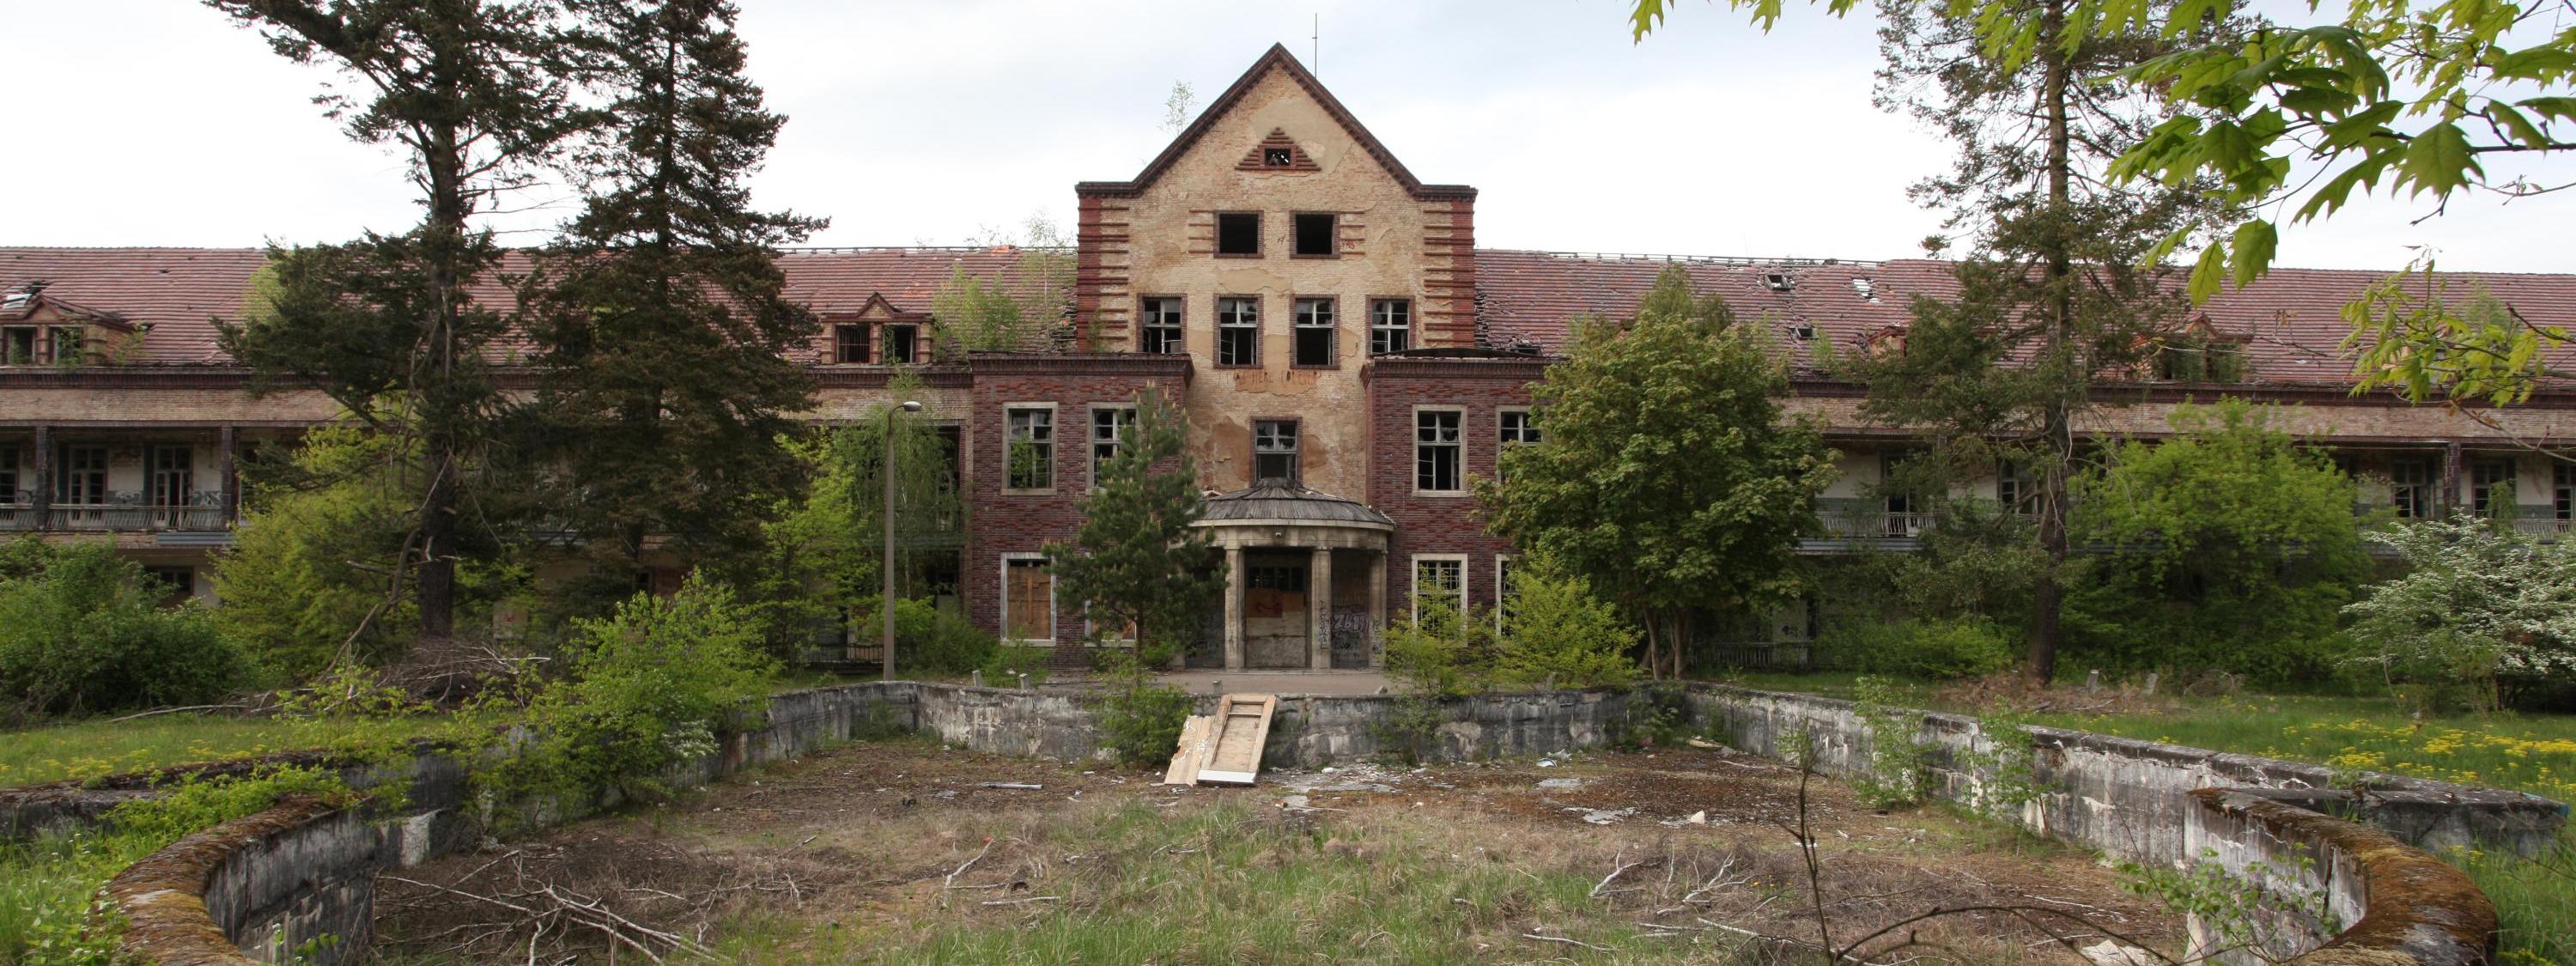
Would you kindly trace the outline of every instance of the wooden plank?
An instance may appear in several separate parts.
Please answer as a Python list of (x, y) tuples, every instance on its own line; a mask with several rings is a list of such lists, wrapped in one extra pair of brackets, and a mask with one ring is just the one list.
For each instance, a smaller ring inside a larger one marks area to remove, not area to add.
[(1178, 742), (1178, 748), (1167, 770), (1163, 783), (1169, 785), (1195, 785), (1213, 747), (1212, 740), (1216, 718), (1210, 715), (1195, 715), (1187, 718)]
[(1277, 702), (1276, 695), (1229, 694), (1221, 698), (1215, 718), (1215, 738), (1212, 752), (1197, 777), (1200, 782), (1250, 785), (1256, 781), (1269, 728)]

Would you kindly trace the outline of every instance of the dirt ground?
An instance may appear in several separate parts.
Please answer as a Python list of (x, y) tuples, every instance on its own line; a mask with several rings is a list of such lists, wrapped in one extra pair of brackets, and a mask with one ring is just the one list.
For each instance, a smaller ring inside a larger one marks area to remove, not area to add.
[[(908, 740), (846, 745), (654, 806), (388, 874), (379, 884), (378, 951), (391, 962), (743, 961), (747, 962), (1384, 961), (1769, 962), (1813, 956), (1817, 900), (1795, 841), (1800, 783), (1795, 770), (1728, 752), (1689, 749), (1407, 769), (1363, 765), (1316, 772), (1265, 772), (1255, 788), (1167, 788), (1142, 771), (997, 757)], [(2168, 951), (2180, 944), (2180, 919), (2131, 893), (2093, 856), (1933, 809), (1876, 813), (1841, 786), (1817, 778), (1807, 791), (1825, 918), (1838, 946), (1937, 907), (2025, 907), (1960, 913), (1909, 925), (1862, 947), (1871, 961), (2085, 963), (2051, 936), (2092, 947), (2111, 933)]]

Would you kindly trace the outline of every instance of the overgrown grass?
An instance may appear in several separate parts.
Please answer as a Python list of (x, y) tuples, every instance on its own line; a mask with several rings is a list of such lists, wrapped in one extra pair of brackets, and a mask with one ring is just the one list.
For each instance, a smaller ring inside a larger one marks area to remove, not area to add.
[[(2415, 718), (2392, 698), (2314, 693), (2171, 698), (2168, 710), (2106, 714), (2038, 714), (2032, 723), (2218, 750), (2315, 763), (2354, 773), (2380, 772), (2528, 792), (2565, 802), (2576, 802), (2576, 716), (2508, 713)], [(2502, 964), (2576, 964), (2576, 827), (2565, 827), (2551, 852), (2534, 860), (2504, 854), (2457, 852), (2444, 856), (2468, 872), (2494, 902), (2502, 920)], [(1855, 688), (1852, 674), (1744, 674), (1728, 680), (1748, 687), (1849, 697)], [(1974, 713), (1980, 709), (1947, 707), (1932, 685), (1916, 682), (1903, 691), (1920, 707)]]
[[(727, 960), (768, 962), (1003, 963), (1255, 962), (1312, 961), (1439, 962), (1540, 960), (1729, 962), (1730, 957), (1672, 939), (1649, 940), (1591, 894), (1599, 875), (1519, 866), (1492, 854), (1454, 854), (1457, 843), (1437, 841), (1399, 824), (1371, 822), (1320, 829), (1268, 820), (1249, 806), (1229, 804), (1175, 814), (1138, 803), (1117, 809), (1080, 834), (1086, 853), (1064, 859), (1078, 875), (1053, 875), (1041, 891), (1058, 899), (1025, 902), (1026, 915), (1011, 923), (951, 924), (913, 931), (805, 928), (809, 923), (763, 914), (730, 922), (718, 951)], [(1521, 938), (1544, 923), (1543, 934), (1581, 941), (1596, 948)], [(971, 904), (994, 893), (969, 892)]]

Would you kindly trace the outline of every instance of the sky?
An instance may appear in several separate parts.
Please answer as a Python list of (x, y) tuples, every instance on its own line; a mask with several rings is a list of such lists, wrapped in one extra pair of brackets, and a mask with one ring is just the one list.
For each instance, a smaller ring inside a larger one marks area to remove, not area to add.
[[(1034, 214), (1069, 224), (1076, 180), (1126, 180), (1167, 142), (1164, 104), (1175, 82), (1189, 83), (1204, 106), (1273, 43), (1286, 43), (1419, 178), (1479, 187), (1477, 238), (1482, 247), (1661, 254), (1889, 259), (1917, 256), (1940, 219), (1907, 200), (1906, 186), (1947, 166), (1949, 149), (1913, 122), (1870, 105), (1876, 46), (1869, 19), (1840, 20), (1800, 7), (1767, 35), (1719, 6), (1682, 3), (1666, 30), (1632, 44), (1620, 0), (1427, 0), (1253, 4), (1127, 0), (740, 0), (753, 75), (789, 122), (753, 187), (757, 204), (831, 218), (812, 245), (957, 244), (1014, 230)], [(188, 0), (0, 1), (0, 83), (12, 147), (0, 157), (0, 245), (242, 246), (340, 241), (366, 230), (399, 231), (419, 219), (397, 155), (349, 140), (310, 102), (331, 74), (276, 57), (257, 35)], [(2505, 203), (2486, 195), (2459, 200), (2436, 218), (2427, 204), (2374, 198), (2317, 225), (2284, 228), (2282, 265), (2396, 269), (2428, 245), (2448, 270), (2572, 272), (2566, 194)], [(534, 190), (488, 220), (512, 244), (536, 244), (577, 205), (566, 189)], [(2576, 179), (2576, 158), (2540, 170)]]

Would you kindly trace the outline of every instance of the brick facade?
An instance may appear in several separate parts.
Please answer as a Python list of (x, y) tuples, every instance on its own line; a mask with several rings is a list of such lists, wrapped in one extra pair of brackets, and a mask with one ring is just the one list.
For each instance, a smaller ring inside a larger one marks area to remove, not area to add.
[(1491, 604), (1495, 599), (1495, 556), (1513, 552), (1510, 543), (1487, 533), (1478, 503), (1471, 495), (1424, 495), (1415, 490), (1415, 418), (1419, 407), (1457, 407), (1463, 411), (1463, 470), (1467, 481), (1493, 478), (1499, 444), (1499, 414), (1504, 408), (1530, 405), (1529, 384), (1544, 372), (1545, 359), (1439, 359), (1381, 359), (1370, 367), (1368, 400), (1374, 464), (1387, 469), (1373, 476), (1367, 501), (1398, 525), (1390, 543), (1387, 597), (1398, 618), (1413, 589), (1412, 556), (1419, 554), (1461, 554), (1466, 556), (1465, 587), (1470, 605)]

